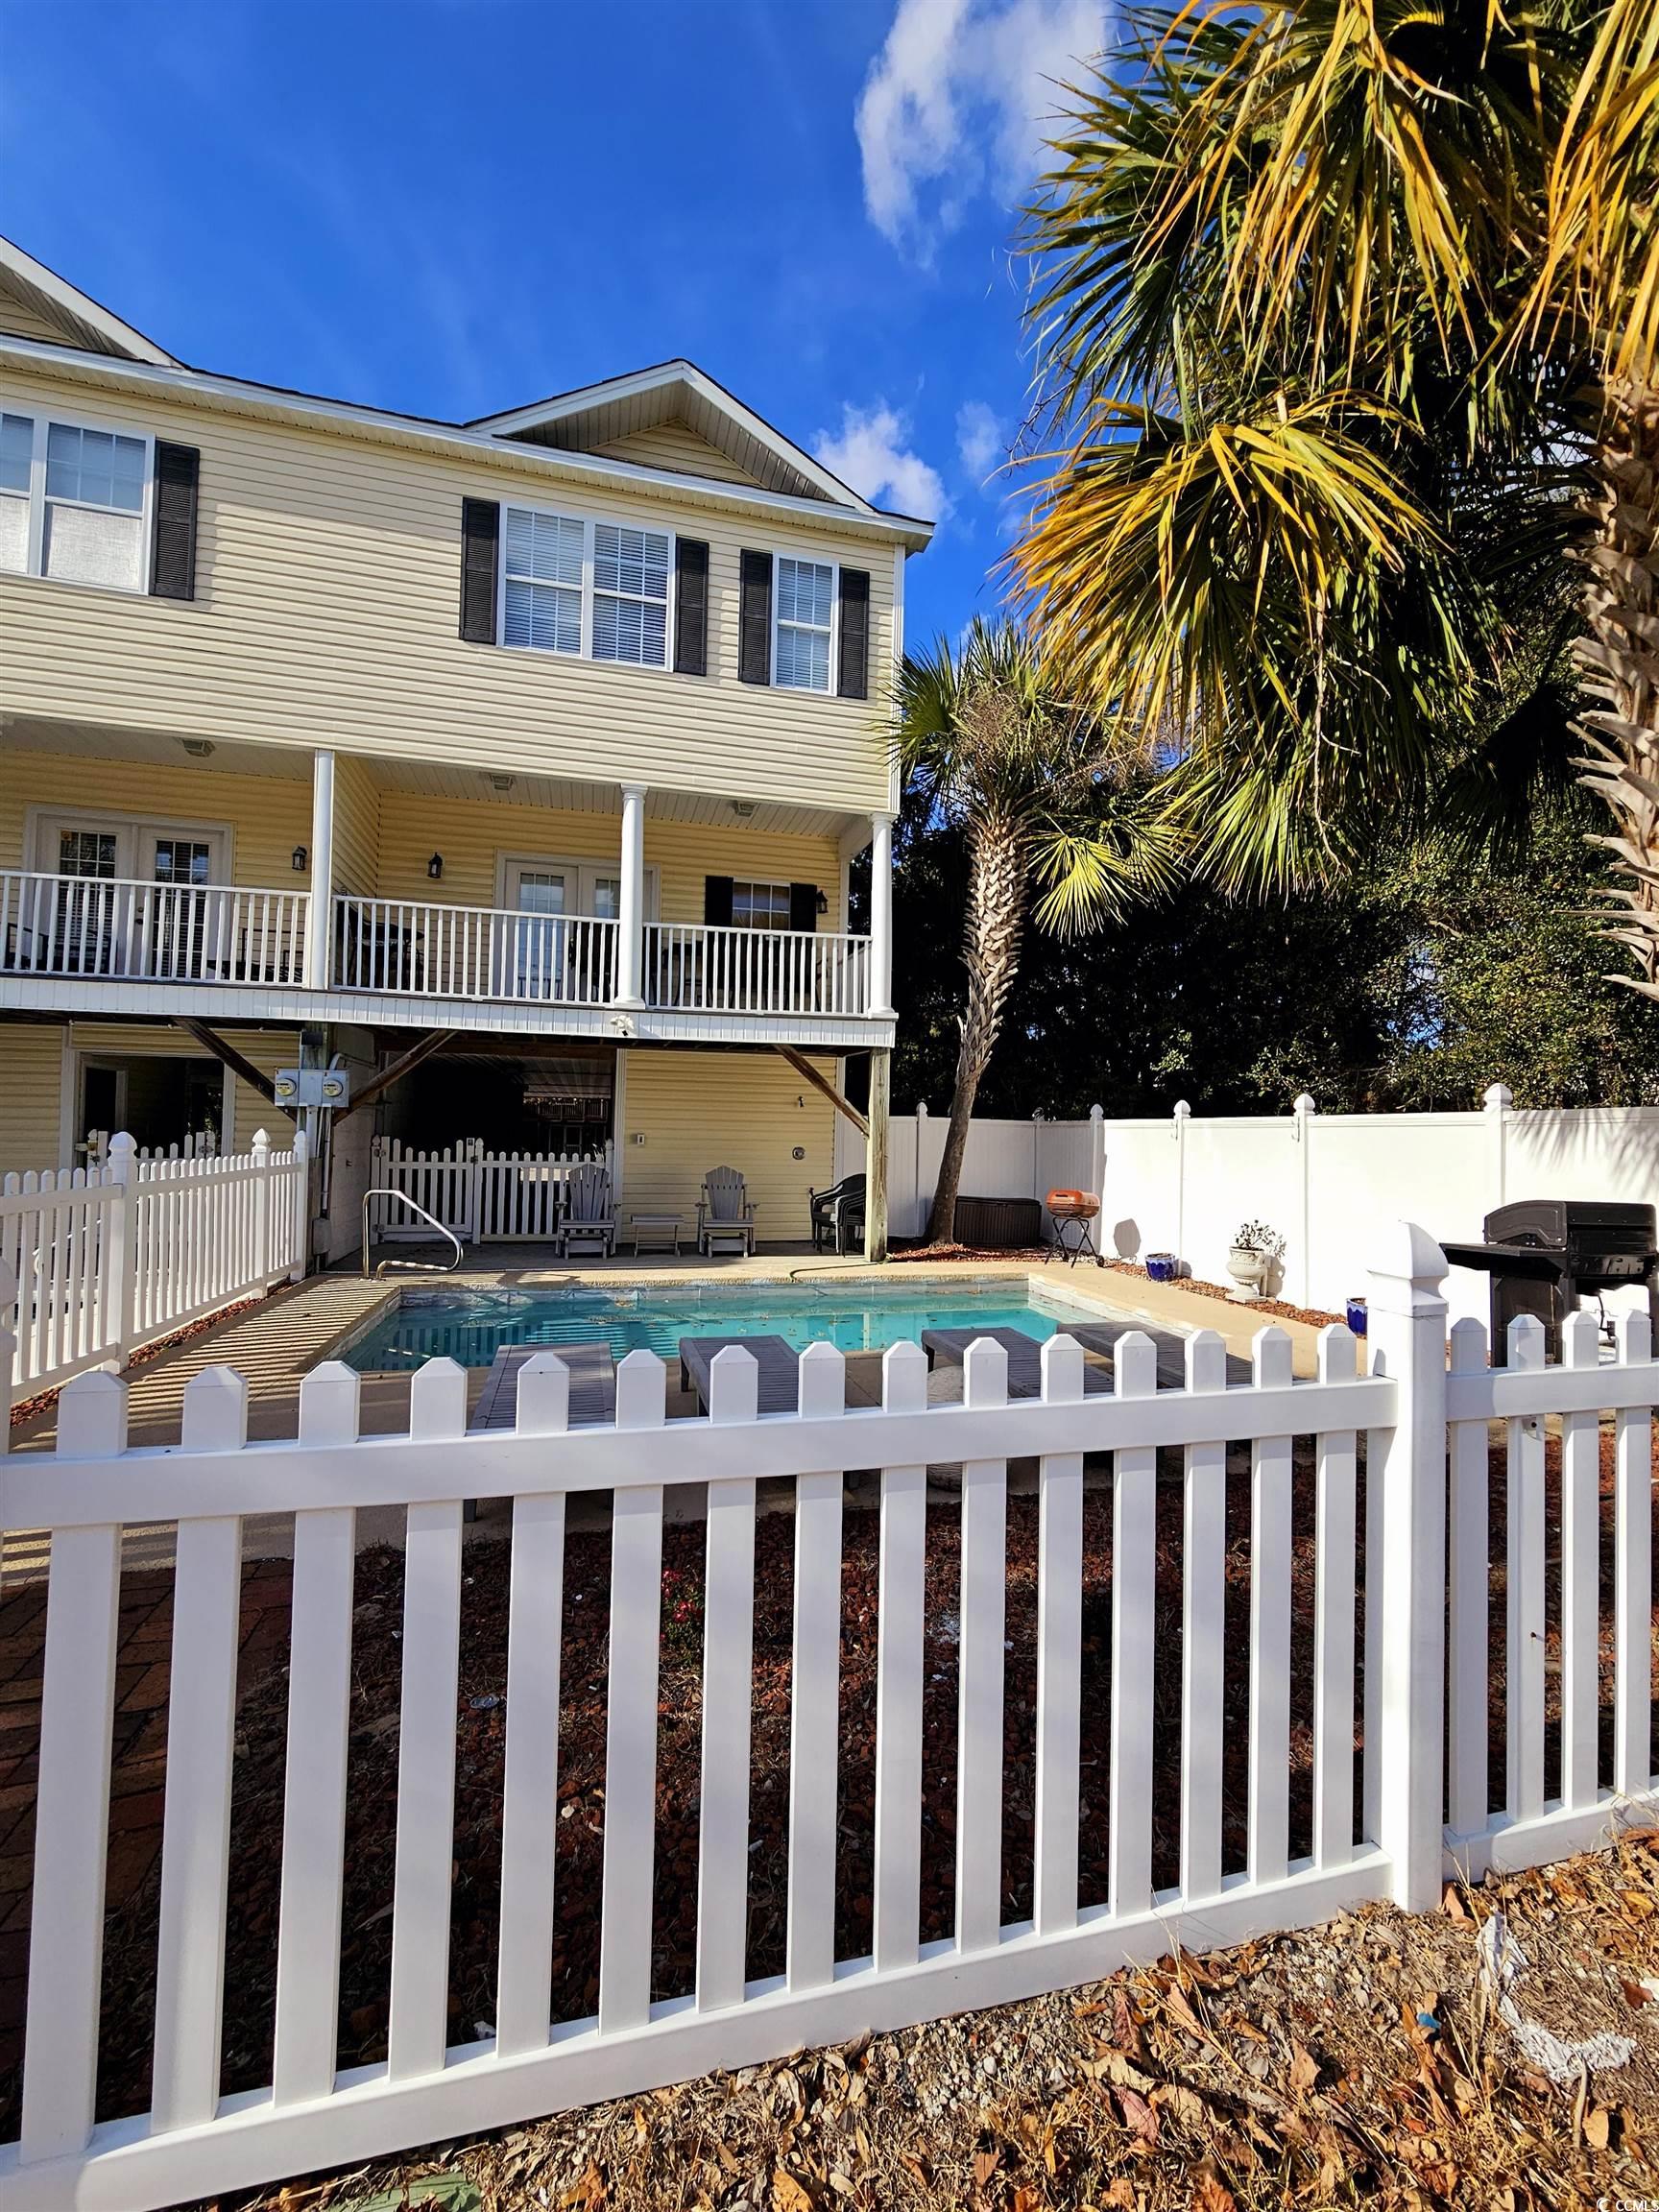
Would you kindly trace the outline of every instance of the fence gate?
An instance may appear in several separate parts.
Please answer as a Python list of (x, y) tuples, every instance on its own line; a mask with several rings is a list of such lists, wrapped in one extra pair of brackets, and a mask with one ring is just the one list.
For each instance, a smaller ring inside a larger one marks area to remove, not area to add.
[[(464, 1242), (544, 1241), (556, 1235), (564, 1186), (573, 1168), (592, 1162), (613, 1168), (613, 1148), (609, 1140), (589, 1150), (566, 1153), (489, 1153), (478, 1140), (462, 1141), (440, 1151), (411, 1152), (395, 1140), (375, 1142), (373, 1184), (404, 1194)], [(376, 1199), (372, 1217), (375, 1235), (386, 1239), (422, 1240), (432, 1235), (428, 1224), (388, 1199)]]

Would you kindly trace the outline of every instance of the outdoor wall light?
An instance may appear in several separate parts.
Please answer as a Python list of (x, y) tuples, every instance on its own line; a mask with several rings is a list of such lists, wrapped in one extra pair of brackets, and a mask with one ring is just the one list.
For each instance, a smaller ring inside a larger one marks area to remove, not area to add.
[(294, 872), (301, 873), (305, 871), (308, 857), (307, 849), (303, 844), (298, 844), (293, 850), (291, 857), (291, 865)]
[(435, 880), (443, 878), (444, 869), (444, 859), (440, 853), (434, 852), (427, 864), (428, 878)]
[(829, 910), (829, 902), (826, 892), (820, 887), (816, 894), (816, 912), (821, 916), (827, 915)]

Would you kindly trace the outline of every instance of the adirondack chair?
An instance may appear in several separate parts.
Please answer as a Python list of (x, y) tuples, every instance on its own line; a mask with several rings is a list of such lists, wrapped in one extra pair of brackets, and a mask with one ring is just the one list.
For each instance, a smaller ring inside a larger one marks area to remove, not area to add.
[(602, 1254), (614, 1254), (616, 1230), (610, 1169), (597, 1164), (576, 1167), (565, 1182), (564, 1206), (556, 1238), (561, 1256), (567, 1255), (573, 1245), (597, 1248)]
[(698, 1206), (698, 1251), (706, 1256), (735, 1250), (745, 1256), (752, 1255), (755, 1248), (755, 1208), (747, 1201), (745, 1180), (739, 1171), (729, 1166), (717, 1166), (707, 1173)]

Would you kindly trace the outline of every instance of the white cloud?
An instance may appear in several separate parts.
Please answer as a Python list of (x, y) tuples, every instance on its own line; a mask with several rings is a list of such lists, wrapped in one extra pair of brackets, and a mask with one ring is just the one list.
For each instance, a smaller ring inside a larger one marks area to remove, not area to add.
[(887, 40), (868, 75), (856, 111), (867, 213), (891, 242), (926, 259), (935, 236), (955, 228), (974, 195), (989, 189), (1013, 202), (1028, 187), (1037, 172), (1040, 149), (1060, 105), (1060, 85), (1077, 82), (1085, 64), (1104, 47), (1107, 0), (901, 0)]
[(819, 432), (813, 447), (817, 460), (872, 504), (887, 504), (904, 514), (940, 522), (950, 514), (951, 503), (937, 471), (902, 444), (909, 427), (904, 418), (881, 401), (866, 411), (846, 404), (840, 433)]
[(969, 400), (959, 408), (956, 421), (958, 451), (964, 469), (977, 486), (985, 487), (986, 481), (1007, 459), (1007, 445), (994, 410), (984, 401)]

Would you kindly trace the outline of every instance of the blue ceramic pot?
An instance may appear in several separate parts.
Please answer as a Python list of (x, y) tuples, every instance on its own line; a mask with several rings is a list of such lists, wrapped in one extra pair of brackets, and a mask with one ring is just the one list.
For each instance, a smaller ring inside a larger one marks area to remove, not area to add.
[(1175, 1255), (1167, 1253), (1151, 1253), (1146, 1258), (1146, 1272), (1150, 1280), (1162, 1283), (1168, 1283), (1175, 1280), (1179, 1263)]
[(1346, 1304), (1346, 1323), (1356, 1336), (1364, 1337), (1367, 1333), (1367, 1301), (1363, 1298), (1350, 1298)]

